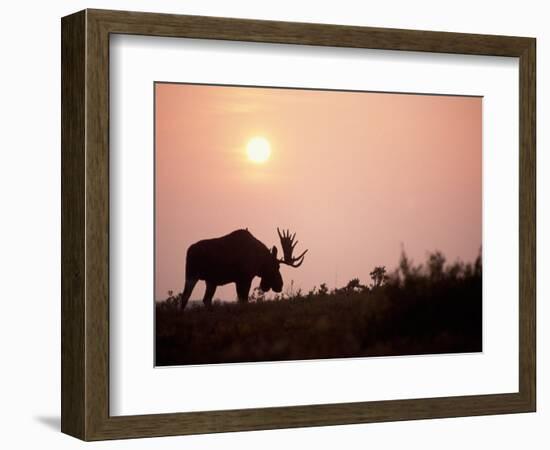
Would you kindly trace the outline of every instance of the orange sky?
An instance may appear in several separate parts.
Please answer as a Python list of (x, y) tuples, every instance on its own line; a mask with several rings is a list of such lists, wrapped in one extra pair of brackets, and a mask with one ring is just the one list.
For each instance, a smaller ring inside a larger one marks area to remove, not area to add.
[[(249, 88), (156, 83), (156, 92), (156, 299), (165, 298), (168, 290), (182, 291), (184, 282), (185, 254), (189, 245), (201, 239), (221, 236), (239, 228), (247, 228), (269, 247), (279, 245), (276, 227), (281, 226), (297, 232), (298, 250), (310, 248), (304, 264), (298, 269), (281, 266), (286, 288), (294, 279), (294, 288), (308, 289), (323, 282), (331, 287), (344, 285), (350, 278), (359, 277), (365, 284), (374, 265), (384, 265), (391, 270), (397, 265), (401, 244), (416, 262), (423, 262), (428, 251), (439, 249), (450, 259), (474, 260), (481, 245), (482, 182), (481, 178), (482, 98), (288, 89)], [(247, 160), (245, 149), (248, 139), (261, 135), (270, 141), (272, 153), (269, 161), (261, 166)], [(234, 284), (217, 289), (215, 298), (233, 301), (236, 297)], [(202, 298), (205, 283), (198, 283), (191, 299)], [(252, 287), (260, 284), (256, 277)]]

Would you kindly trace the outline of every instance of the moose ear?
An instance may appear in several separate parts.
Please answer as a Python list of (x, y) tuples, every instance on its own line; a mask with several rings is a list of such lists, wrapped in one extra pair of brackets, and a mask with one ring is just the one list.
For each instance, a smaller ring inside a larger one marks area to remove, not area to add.
[(273, 246), (271, 251), (271, 255), (272, 254), (274, 258), (277, 258), (278, 251), (276, 247), (277, 246)]

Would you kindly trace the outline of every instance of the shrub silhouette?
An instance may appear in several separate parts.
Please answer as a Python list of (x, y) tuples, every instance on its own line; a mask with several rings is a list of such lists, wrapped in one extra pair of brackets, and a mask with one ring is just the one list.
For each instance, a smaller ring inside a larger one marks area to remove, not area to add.
[(317, 294), (323, 296), (328, 294), (329, 290), (326, 284), (327, 283), (322, 283), (319, 288)]
[(390, 278), (386, 275), (386, 271), (385, 266), (378, 266), (373, 269), (373, 271), (369, 274), (373, 281), (372, 285), (370, 286), (373, 288), (379, 288), (382, 284), (387, 282)]
[(436, 251), (428, 255), (425, 264), (415, 265), (402, 250), (398, 266), (393, 272), (388, 274), (384, 266), (377, 266), (370, 271), (372, 282), (370, 287), (363, 285), (359, 278), (352, 279), (342, 287), (330, 290), (325, 283), (305, 294), (293, 288), (269, 301), (258, 289), (253, 291), (252, 299), (257, 301), (246, 304), (215, 302), (211, 311), (201, 306), (192, 307), (182, 313), (177, 306), (181, 294), (169, 295), (168, 300), (156, 304), (156, 365), (170, 365), (353, 357), (468, 352), (482, 351), (482, 266), (481, 251), (473, 264), (457, 261), (449, 265), (441, 252)]

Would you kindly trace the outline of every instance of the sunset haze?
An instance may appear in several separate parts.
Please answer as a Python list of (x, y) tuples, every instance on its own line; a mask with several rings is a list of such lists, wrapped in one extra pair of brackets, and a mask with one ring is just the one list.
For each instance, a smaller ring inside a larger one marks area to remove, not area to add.
[[(369, 274), (375, 266), (385, 266), (390, 271), (397, 265), (402, 246), (414, 262), (423, 263), (428, 251), (439, 250), (450, 260), (474, 261), (482, 245), (482, 98), (474, 97), (241, 87), (155, 83), (155, 299), (165, 299), (168, 291), (181, 292), (185, 281), (185, 254), (191, 244), (202, 239), (218, 237), (244, 227), (268, 247), (275, 245), (281, 250), (276, 228), (283, 227), (297, 233), (297, 252), (310, 249), (300, 268), (281, 267), (285, 291), (291, 287), (306, 291), (325, 282), (330, 287), (340, 286), (357, 277), (364, 283), (370, 282)], [(250, 158), (247, 147), (253, 138), (263, 138), (270, 148), (266, 159), (258, 162)], [(230, 301), (237, 299), (233, 284), (217, 288), (215, 298)], [(200, 281), (191, 299), (201, 299), (205, 284)], [(252, 286), (260, 285), (257, 277)]]

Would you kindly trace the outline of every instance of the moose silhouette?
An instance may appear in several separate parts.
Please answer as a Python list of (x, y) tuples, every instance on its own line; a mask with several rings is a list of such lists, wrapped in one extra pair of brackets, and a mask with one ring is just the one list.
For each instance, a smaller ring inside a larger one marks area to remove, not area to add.
[(277, 229), (283, 253), (283, 259), (277, 259), (278, 252), (275, 246), (270, 250), (246, 229), (237, 230), (221, 237), (199, 241), (191, 245), (187, 250), (186, 259), (185, 286), (180, 305), (181, 309), (185, 308), (195, 286), (199, 280), (204, 280), (206, 284), (206, 290), (204, 295), (203, 302), (206, 307), (211, 307), (213, 297), (218, 286), (235, 283), (239, 302), (247, 302), (252, 281), (257, 276), (261, 278), (260, 287), (262, 291), (267, 292), (271, 289), (275, 292), (282, 292), (283, 282), (280, 270), (280, 263), (297, 268), (303, 263), (307, 249), (297, 257), (293, 257), (293, 251), (299, 241), (295, 241), (296, 232), (292, 236), (289, 230), (281, 230)]

